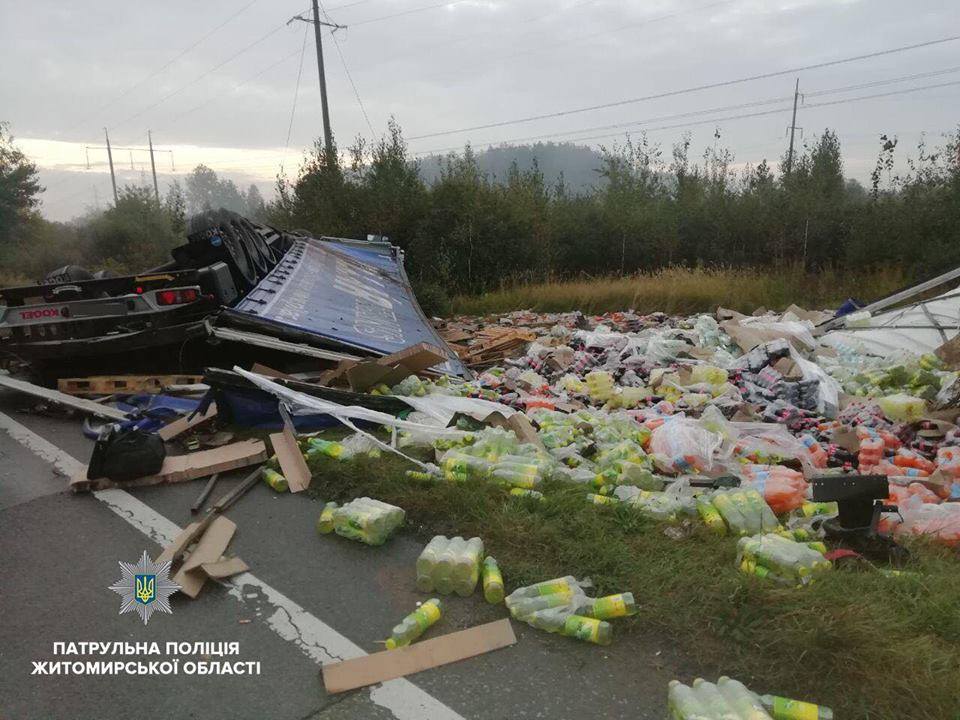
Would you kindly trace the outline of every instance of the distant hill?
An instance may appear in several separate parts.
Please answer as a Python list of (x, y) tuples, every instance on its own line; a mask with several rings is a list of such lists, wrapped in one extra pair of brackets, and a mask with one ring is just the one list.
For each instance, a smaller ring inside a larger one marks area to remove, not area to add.
[[(496, 179), (505, 179), (514, 160), (521, 170), (529, 170), (536, 159), (548, 187), (553, 186), (562, 173), (567, 189), (575, 193), (587, 190), (597, 185), (600, 179), (596, 171), (600, 166), (600, 153), (593, 148), (567, 143), (555, 143), (551, 142), (528, 145), (506, 145), (476, 152), (481, 171)], [(432, 155), (420, 158), (420, 173), (426, 183), (432, 183), (440, 177), (440, 163), (442, 156)]]

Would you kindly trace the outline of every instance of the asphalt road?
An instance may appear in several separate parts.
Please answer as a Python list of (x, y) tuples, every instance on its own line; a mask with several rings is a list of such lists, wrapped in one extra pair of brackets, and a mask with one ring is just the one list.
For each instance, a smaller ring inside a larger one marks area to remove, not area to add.
[[(56, 461), (50, 444), (85, 464), (92, 445), (81, 436), (79, 419), (57, 419), (18, 411), (31, 402), (7, 394), (0, 397), (0, 619), (0, 717), (13, 720), (127, 720), (133, 710), (138, 716), (218, 719), (409, 719), (564, 718), (664, 718), (667, 682), (674, 677), (690, 678), (682, 658), (674, 656), (668, 639), (630, 637), (603, 648), (552, 635), (512, 622), (519, 641), (512, 647), (373, 687), (330, 696), (324, 690), (320, 669), (324, 662), (379, 650), (391, 627), (425, 598), (414, 587), (413, 565), (423, 541), (404, 531), (377, 549), (334, 536), (318, 537), (313, 528), (321, 504), (301, 495), (278, 495), (259, 484), (227, 513), (239, 528), (228, 551), (246, 560), (252, 571), (220, 585), (209, 581), (196, 601), (174, 594), (172, 615), (156, 614), (145, 627), (134, 614), (118, 615), (120, 598), (107, 588), (119, 578), (118, 561), (136, 562), (144, 550), (154, 559), (160, 552), (164, 530), (190, 522), (189, 509), (204, 481), (96, 495), (69, 493), (62, 472), (71, 459)], [(262, 674), (253, 677), (193, 676), (32, 676), (33, 661), (71, 659), (52, 655), (54, 641), (134, 641), (239, 641), (241, 659), (260, 661)], [(504, 606), (490, 606), (479, 596), (446, 599), (444, 619), (428, 633), (429, 638), (506, 616)], [(213, 496), (225, 492), (241, 474), (222, 479)], [(645, 589), (633, 588), (641, 603)]]

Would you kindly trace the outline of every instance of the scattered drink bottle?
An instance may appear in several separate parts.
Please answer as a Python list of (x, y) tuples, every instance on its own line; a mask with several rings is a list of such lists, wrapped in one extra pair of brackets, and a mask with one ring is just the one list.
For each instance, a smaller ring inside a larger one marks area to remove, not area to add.
[(604, 620), (634, 615), (639, 611), (632, 593), (627, 592), (589, 600), (578, 611), (589, 617)]
[(834, 714), (830, 708), (812, 703), (795, 700), (772, 695), (764, 695), (759, 699), (769, 710), (775, 720), (833, 720)]
[(560, 632), (565, 636), (601, 645), (609, 645), (612, 641), (612, 627), (609, 623), (602, 620), (576, 615), (567, 617)]
[(484, 561), (482, 577), (484, 597), (488, 603), (497, 604), (503, 601), (504, 597), (504, 585), (502, 575), (495, 558), (488, 556)]
[(743, 684), (736, 680), (723, 676), (718, 679), (717, 686), (726, 703), (736, 712), (741, 720), (769, 720), (769, 715), (764, 708), (759, 698)]
[(709, 717), (708, 712), (694, 691), (688, 686), (676, 680), (671, 680), (669, 684), (668, 697), (668, 708), (672, 713), (671, 717), (683, 720), (705, 720)]
[(708, 717), (718, 720), (740, 720), (740, 716), (729, 704), (716, 685), (701, 678), (696, 678), (692, 686), (698, 697), (710, 713)]
[(318, 519), (316, 526), (317, 532), (321, 534), (328, 534), (334, 531), (334, 511), (340, 506), (335, 502), (328, 502), (324, 507)]
[(416, 561), (416, 570), (417, 576), (416, 583), (417, 589), (423, 592), (432, 592), (434, 589), (434, 574), (440, 555), (449, 542), (446, 537), (438, 535), (430, 541)]
[(517, 487), (513, 487), (510, 491), (511, 496), (528, 498), (540, 501), (544, 501), (545, 497), (542, 492), (534, 490)]
[(265, 466), (261, 471), (261, 474), (266, 484), (274, 490), (279, 493), (287, 492), (289, 488), (288, 482), (286, 478), (278, 472)]
[(722, 536), (726, 534), (726, 525), (722, 517), (717, 509), (708, 497), (702, 496), (696, 497), (696, 507), (699, 515), (709, 529), (716, 534)]
[(398, 625), (393, 628), (392, 635), (386, 642), (387, 649), (393, 649), (410, 644), (414, 640), (419, 637), (431, 626), (441, 618), (441, 607), (439, 599), (434, 598), (424, 603), (412, 613), (405, 617)]

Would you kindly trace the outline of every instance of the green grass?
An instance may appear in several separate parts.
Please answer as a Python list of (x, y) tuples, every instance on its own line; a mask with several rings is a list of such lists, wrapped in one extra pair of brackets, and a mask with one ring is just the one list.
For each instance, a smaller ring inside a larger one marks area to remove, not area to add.
[(452, 302), (453, 312), (457, 314), (478, 315), (511, 311), (520, 308), (546, 312), (581, 310), (589, 315), (634, 308), (643, 314), (658, 311), (669, 313), (711, 312), (721, 306), (749, 313), (758, 308), (782, 309), (794, 302), (808, 309), (834, 307), (850, 296), (869, 301), (906, 285), (910, 280), (901, 269), (891, 269), (855, 273), (832, 270), (811, 274), (790, 268), (778, 270), (721, 268), (706, 269), (669, 268), (660, 271), (625, 277), (595, 278), (510, 286), (478, 296), (456, 296)]
[(663, 528), (626, 509), (593, 506), (585, 502), (583, 489), (548, 485), (546, 503), (507, 497), (501, 488), (486, 484), (419, 484), (404, 477), (405, 461), (394, 456), (343, 463), (325, 459), (316, 463), (311, 493), (325, 500), (343, 501), (365, 495), (401, 506), (407, 511), (407, 531), (425, 542), (433, 534), (480, 536), (503, 569), (508, 589), (565, 574), (592, 578), (600, 593), (632, 590), (642, 608), (637, 617), (615, 623), (615, 642), (628, 643), (653, 635), (673, 642), (689, 663), (714, 680), (722, 673), (736, 677), (757, 690), (817, 701), (835, 709), (838, 718), (945, 719), (960, 717), (960, 558), (939, 548), (917, 548), (907, 575), (889, 579), (873, 571), (836, 570), (817, 583), (802, 589), (782, 588), (741, 574), (734, 568), (735, 539), (714, 537), (696, 529), (690, 537), (674, 541), (663, 534)]

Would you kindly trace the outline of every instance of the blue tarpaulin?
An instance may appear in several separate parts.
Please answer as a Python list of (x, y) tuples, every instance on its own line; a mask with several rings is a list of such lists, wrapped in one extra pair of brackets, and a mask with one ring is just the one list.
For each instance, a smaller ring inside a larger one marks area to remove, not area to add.
[(387, 243), (372, 242), (305, 239), (296, 241), (280, 263), (228, 314), (280, 329), (287, 328), (314, 335), (324, 340), (385, 355), (425, 342), (445, 350), (451, 359), (434, 369), (449, 374), (466, 375), (468, 371), (440, 337), (420, 309), (403, 268), (401, 252)]

